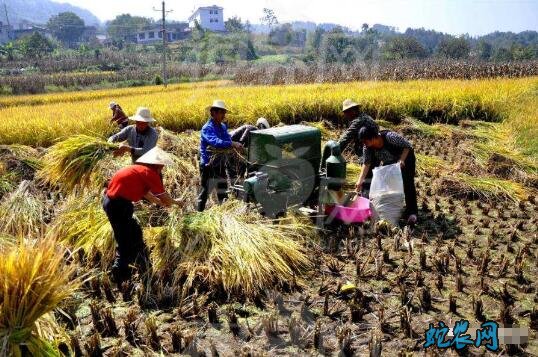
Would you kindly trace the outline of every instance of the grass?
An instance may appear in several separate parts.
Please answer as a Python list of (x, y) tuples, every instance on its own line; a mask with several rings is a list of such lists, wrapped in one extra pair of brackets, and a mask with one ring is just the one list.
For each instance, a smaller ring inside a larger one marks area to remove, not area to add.
[(102, 159), (118, 147), (116, 145), (108, 143), (102, 139), (85, 135), (76, 135), (57, 143), (49, 148), (43, 159), (44, 165), (38, 175), (43, 181), (66, 190), (71, 191), (77, 188), (84, 188), (94, 184), (100, 172), (99, 164)]
[(80, 278), (71, 279), (77, 268), (74, 264), (69, 265), (65, 264), (65, 254), (54, 241), (41, 239), (34, 241), (21, 239), (17, 244), (3, 244), (0, 240), (0, 355), (24, 356), (28, 354), (36, 356), (56, 356), (61, 355), (52, 339), (55, 334), (54, 322), (50, 318), (50, 314), (62, 301), (70, 296), (78, 287), (80, 283)]
[(188, 129), (198, 130), (207, 119), (208, 114), (204, 108), (216, 98), (224, 99), (232, 110), (228, 116), (230, 127), (255, 120), (263, 115), (273, 124), (280, 122), (289, 123), (298, 123), (302, 121), (314, 121), (324, 118), (341, 118), (341, 103), (347, 96), (360, 102), (364, 110), (378, 119), (394, 120), (412, 116), (425, 121), (456, 122), (461, 119), (477, 119), (495, 121), (506, 119), (510, 103), (536, 85), (538, 78), (532, 77), (522, 79), (508, 79), (465, 81), (460, 80), (388, 82), (360, 82), (341, 84), (314, 84), (279, 86), (236, 86), (226, 82), (215, 82), (179, 85), (176, 90), (168, 89), (164, 91), (159, 87), (127, 89), (116, 91), (102, 91), (78, 93), (75, 99), (71, 93), (55, 95), (54, 99), (41, 95), (38, 99), (46, 104), (24, 105), (24, 101), (0, 110), (4, 119), (0, 133), (0, 145), (13, 143), (50, 146), (59, 138), (77, 134), (97, 133), (104, 136), (110, 133), (113, 128), (107, 123), (110, 113), (107, 107), (109, 100), (121, 97), (120, 103), (127, 113), (133, 113), (139, 105), (149, 107), (160, 125), (170, 130), (181, 131)]
[(313, 228), (296, 220), (284, 222), (280, 224), (264, 220), (239, 202), (230, 201), (220, 206), (216, 206), (203, 212), (190, 214), (182, 217), (172, 214), (167, 227), (167, 235), (176, 242), (180, 258), (176, 274), (176, 278), (184, 277), (186, 281), (184, 287), (187, 291), (197, 283), (201, 283), (205, 289), (246, 296), (254, 296), (274, 286), (291, 285), (295, 279), (299, 280), (300, 275), (311, 265), (301, 242), (313, 234)]

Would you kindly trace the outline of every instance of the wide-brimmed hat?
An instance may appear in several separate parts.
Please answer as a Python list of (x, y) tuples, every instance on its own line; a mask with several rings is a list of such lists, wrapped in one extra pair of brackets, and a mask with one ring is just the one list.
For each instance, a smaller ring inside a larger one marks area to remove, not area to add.
[(155, 122), (155, 118), (152, 118), (151, 113), (149, 109), (144, 107), (139, 107), (135, 115), (128, 118), (131, 120), (148, 123)]
[(163, 165), (172, 165), (173, 162), (169, 155), (159, 147), (155, 147), (146, 153), (136, 160), (136, 163), (142, 164)]
[(110, 102), (109, 107), (111, 109), (112, 109), (118, 104), (114, 102)]
[(213, 108), (216, 108), (224, 110), (228, 112), (230, 111), (227, 107), (224, 101), (222, 100), (214, 100), (212, 105), (209, 106), (205, 109), (209, 110)]
[(267, 119), (262, 117), (261, 117), (257, 120), (256, 125), (258, 128), (260, 124), (264, 126), (265, 130), (266, 129), (270, 128), (270, 125)]
[(342, 111), (344, 112), (352, 108), (359, 106), (359, 104), (350, 99), (347, 99), (343, 101), (342, 107)]

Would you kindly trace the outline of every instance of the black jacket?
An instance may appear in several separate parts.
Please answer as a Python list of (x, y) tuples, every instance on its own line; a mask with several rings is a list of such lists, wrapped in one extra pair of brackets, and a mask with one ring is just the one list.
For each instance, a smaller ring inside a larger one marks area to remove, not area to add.
[(353, 120), (347, 130), (343, 133), (338, 142), (340, 146), (342, 153), (352, 141), (354, 145), (354, 151), (356, 155), (360, 158), (363, 154), (363, 147), (362, 143), (358, 140), (358, 136), (359, 132), (362, 127), (371, 126), (376, 128), (379, 130), (377, 123), (367, 114), (361, 114), (359, 117)]

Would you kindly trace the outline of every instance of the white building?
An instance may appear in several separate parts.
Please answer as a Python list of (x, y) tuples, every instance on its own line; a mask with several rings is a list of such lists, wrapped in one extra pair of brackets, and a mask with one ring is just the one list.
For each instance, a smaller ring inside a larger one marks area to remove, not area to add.
[(223, 8), (215, 5), (207, 7), (199, 7), (189, 18), (189, 27), (194, 29), (196, 21), (204, 29), (211, 31), (225, 31), (225, 26), (223, 16)]

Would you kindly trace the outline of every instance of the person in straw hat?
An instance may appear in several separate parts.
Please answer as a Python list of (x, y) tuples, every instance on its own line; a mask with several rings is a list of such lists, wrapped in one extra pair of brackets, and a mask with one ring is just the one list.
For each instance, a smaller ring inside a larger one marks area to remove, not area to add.
[(162, 149), (155, 147), (138, 159), (135, 164), (122, 168), (113, 175), (103, 195), (102, 205), (112, 227), (116, 244), (116, 255), (112, 270), (112, 277), (119, 286), (132, 275), (132, 264), (137, 264), (142, 272), (149, 267), (148, 251), (143, 239), (142, 229), (133, 215), (134, 211), (133, 203), (145, 198), (152, 203), (166, 207), (181, 203), (173, 199), (165, 190), (160, 176), (164, 166), (169, 165), (173, 162)]
[[(363, 145), (359, 138), (359, 132), (364, 127), (379, 129), (377, 124), (371, 116), (361, 112), (359, 104), (351, 99), (347, 99), (343, 101), (342, 110), (346, 122), (351, 122), (348, 128), (341, 136), (338, 142), (342, 152), (353, 142), (353, 150), (359, 160), (360, 165), (363, 163)], [(370, 172), (361, 186), (362, 194), (368, 196), (369, 186), (371, 181), (372, 173)]]
[(108, 105), (112, 112), (112, 117), (110, 120), (111, 123), (115, 122), (119, 127), (121, 129), (123, 129), (128, 126), (128, 118), (125, 114), (120, 105), (114, 102), (112, 102)]
[(201, 130), (200, 157), (200, 165), (201, 187), (197, 202), (197, 210), (201, 212), (205, 209), (206, 203), (209, 195), (216, 187), (218, 200), (220, 204), (227, 196), (227, 189), (226, 160), (224, 155), (219, 155), (218, 151), (225, 149), (236, 149), (241, 150), (243, 146), (239, 143), (233, 141), (224, 122), (226, 114), (229, 110), (223, 100), (215, 100), (212, 105), (208, 107), (210, 117)]
[(135, 121), (135, 124), (126, 127), (116, 134), (111, 136), (107, 141), (113, 143), (127, 141), (124, 143), (120, 144), (119, 148), (115, 153), (116, 156), (120, 156), (126, 153), (130, 153), (133, 163), (150, 150), (156, 146), (159, 135), (157, 130), (149, 125), (155, 122), (155, 120), (151, 115), (149, 108), (139, 107), (135, 115), (128, 119)]

